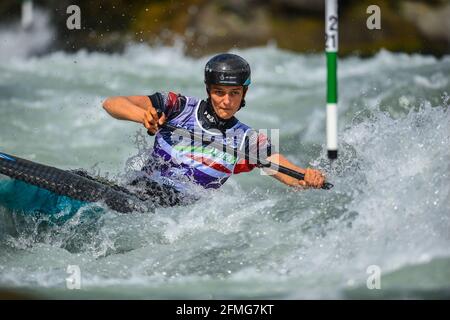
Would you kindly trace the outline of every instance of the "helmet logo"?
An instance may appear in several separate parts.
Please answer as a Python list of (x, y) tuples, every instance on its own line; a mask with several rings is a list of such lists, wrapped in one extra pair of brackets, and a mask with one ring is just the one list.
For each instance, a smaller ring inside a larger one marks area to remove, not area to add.
[(250, 84), (250, 66), (244, 59), (234, 54), (223, 53), (215, 56), (208, 61), (205, 67), (205, 75), (204, 82), (209, 85), (211, 84), (224, 85), (247, 86)]

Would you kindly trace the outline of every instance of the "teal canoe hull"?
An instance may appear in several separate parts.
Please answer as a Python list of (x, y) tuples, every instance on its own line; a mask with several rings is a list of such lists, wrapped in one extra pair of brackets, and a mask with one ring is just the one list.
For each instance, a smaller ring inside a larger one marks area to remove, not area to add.
[(46, 215), (51, 216), (60, 220), (65, 220), (69, 219), (78, 212), (81, 208), (86, 206), (90, 203), (74, 199), (69, 197), (56, 194), (48, 190), (14, 179), (0, 179), (0, 206), (5, 208), (8, 210), (28, 215)]

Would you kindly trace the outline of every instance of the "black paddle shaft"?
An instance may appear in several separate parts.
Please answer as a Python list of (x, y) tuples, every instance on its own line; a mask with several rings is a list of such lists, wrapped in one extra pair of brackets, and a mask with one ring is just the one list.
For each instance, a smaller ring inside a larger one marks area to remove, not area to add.
[[(222, 150), (225, 148), (225, 152), (229, 154), (234, 155), (254, 161), (254, 163), (260, 163), (262, 167), (266, 167), (294, 178), (300, 180), (304, 180), (304, 174), (283, 166), (274, 163), (269, 161), (265, 161), (263, 162), (255, 157), (245, 153), (240, 150), (230, 147), (224, 146), (223, 144), (217, 142), (212, 139), (208, 139), (210, 140), (209, 146)], [(175, 131), (182, 136), (192, 139), (192, 138), (201, 140), (203, 138), (188, 130), (187, 129), (174, 126), (166, 122), (163, 126), (173, 131)], [(331, 189), (334, 185), (330, 183), (325, 182), (321, 188), (327, 190)]]

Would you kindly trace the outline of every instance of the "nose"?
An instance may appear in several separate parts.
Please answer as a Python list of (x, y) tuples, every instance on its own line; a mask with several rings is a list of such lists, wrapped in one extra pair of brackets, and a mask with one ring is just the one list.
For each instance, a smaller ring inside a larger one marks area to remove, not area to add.
[(224, 104), (227, 104), (228, 105), (231, 101), (229, 94), (227, 94), (229, 93), (225, 94), (224, 99)]

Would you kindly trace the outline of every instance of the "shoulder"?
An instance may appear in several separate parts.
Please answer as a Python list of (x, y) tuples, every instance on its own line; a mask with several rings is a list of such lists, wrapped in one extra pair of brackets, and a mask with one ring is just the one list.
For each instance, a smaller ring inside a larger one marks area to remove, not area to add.
[(198, 102), (198, 99), (193, 97), (188, 96), (172, 91), (164, 92), (166, 91), (160, 91), (148, 96), (150, 99), (154, 107), (161, 110), (173, 112), (178, 112), (185, 108), (189, 104), (191, 104), (193, 100)]
[(200, 101), (201, 103), (202, 99), (199, 98), (194, 96), (182, 96), (186, 101), (187, 104), (193, 107), (197, 106)]
[(239, 119), (235, 118), (236, 120), (236, 124), (234, 126), (235, 129), (240, 129), (246, 131), (246, 132), (249, 131), (249, 132), (253, 130), (250, 126), (240, 121)]
[(179, 94), (172, 91), (167, 92), (163, 91), (159, 91), (161, 92), (156, 92), (153, 94), (149, 96), (151, 100), (156, 99), (160, 101), (157, 101), (165, 106), (174, 106), (178, 101), (180, 95)]
[(198, 97), (190, 96), (186, 95), (172, 91), (168, 91), (170, 92), (160, 92), (159, 94), (163, 97), (165, 104), (169, 106), (182, 105), (188, 104), (191, 105), (195, 105), (202, 99), (196, 98)]

